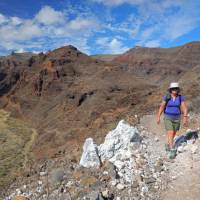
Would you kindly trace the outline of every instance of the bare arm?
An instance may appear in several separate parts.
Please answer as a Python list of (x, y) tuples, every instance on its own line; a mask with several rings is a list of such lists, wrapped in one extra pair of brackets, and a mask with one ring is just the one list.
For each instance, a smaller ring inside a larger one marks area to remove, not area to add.
[(157, 122), (159, 125), (160, 121), (160, 117), (165, 108), (165, 106), (166, 102), (164, 101), (163, 100), (158, 111), (157, 116)]
[(185, 101), (182, 101), (181, 106), (181, 108), (183, 112), (183, 124), (187, 126), (188, 124), (188, 109), (186, 104)]
[(162, 101), (162, 102), (159, 109), (158, 114), (159, 118), (164, 110), (166, 102), (164, 101)]
[(185, 117), (186, 116), (188, 115), (188, 109), (186, 104), (185, 101), (182, 101), (181, 106), (181, 108)]

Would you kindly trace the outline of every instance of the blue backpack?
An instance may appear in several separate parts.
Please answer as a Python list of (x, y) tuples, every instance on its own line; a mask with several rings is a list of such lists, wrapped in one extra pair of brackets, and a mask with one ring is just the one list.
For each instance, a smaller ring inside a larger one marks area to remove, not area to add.
[(198, 131), (194, 130), (188, 132), (184, 135), (181, 135), (176, 138), (175, 143), (175, 147), (177, 147), (181, 145), (183, 143), (188, 141), (186, 140), (189, 140), (194, 139), (194, 140), (198, 139)]

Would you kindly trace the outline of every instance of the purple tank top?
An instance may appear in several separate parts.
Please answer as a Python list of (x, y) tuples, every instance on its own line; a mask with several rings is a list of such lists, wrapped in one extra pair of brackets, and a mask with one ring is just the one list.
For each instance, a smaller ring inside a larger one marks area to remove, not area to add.
[[(185, 97), (183, 96), (178, 96), (174, 99), (176, 100), (173, 100), (172, 96), (171, 99), (168, 101), (164, 115), (169, 118), (175, 119), (179, 119), (181, 115), (180, 105), (182, 101), (185, 101)], [(163, 99), (166, 103), (166, 98), (167, 98), (165, 95)]]

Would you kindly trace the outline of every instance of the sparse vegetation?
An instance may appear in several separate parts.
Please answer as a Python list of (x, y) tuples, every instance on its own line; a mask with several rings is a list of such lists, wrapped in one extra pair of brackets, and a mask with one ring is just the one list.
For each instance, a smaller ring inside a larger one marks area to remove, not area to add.
[(0, 147), (1, 145), (0, 154), (0, 188), (3, 188), (9, 184), (17, 175), (20, 170), (24, 165), (24, 163), (28, 154), (29, 149), (25, 146), (29, 145), (30, 147), (29, 141), (31, 140), (33, 132), (32, 128), (29, 125), (18, 119), (15, 119), (9, 116), (9, 113), (3, 110), (0, 110)]

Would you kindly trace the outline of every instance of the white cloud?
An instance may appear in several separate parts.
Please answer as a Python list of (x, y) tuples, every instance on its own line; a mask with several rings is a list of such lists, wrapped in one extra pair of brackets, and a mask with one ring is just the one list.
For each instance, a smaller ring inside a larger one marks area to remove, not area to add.
[(101, 3), (107, 6), (119, 6), (125, 3), (129, 4), (135, 9), (137, 9), (137, 16), (130, 16), (129, 20), (126, 19), (121, 23), (126, 25), (124, 26), (117, 24), (107, 24), (106, 28), (112, 31), (122, 32), (126, 32), (136, 40), (145, 45), (146, 42), (158, 40), (163, 41), (172, 41), (190, 32), (198, 26), (200, 22), (200, 15), (199, 11), (200, 7), (200, 1), (196, 0), (195, 1), (179, 0), (167, 0), (163, 1), (147, 0), (149, 1), (141, 0), (93, 0), (91, 1)]
[(49, 6), (44, 6), (38, 13), (35, 17), (37, 21), (46, 25), (49, 25), (59, 23), (63, 23), (65, 21), (65, 17), (64, 13), (55, 10)]
[[(64, 45), (64, 43), (75, 45), (78, 48), (86, 53), (90, 53), (90, 48), (88, 45), (88, 41), (93, 33), (94, 32), (99, 30), (98, 22), (96, 18), (92, 16), (80, 13), (73, 14), (75, 15), (70, 21), (68, 18), (65, 10), (61, 11), (57, 11), (52, 8), (48, 6), (44, 6), (32, 19), (25, 19), (17, 17), (8, 17), (0, 14), (0, 23), (3, 23), (0, 27), (0, 49), (4, 49), (6, 51), (10, 50), (21, 51), (22, 49), (25, 51), (29, 50), (38, 51), (43, 51), (59, 47)], [(84, 15), (84, 17), (81, 16)]]
[(18, 17), (11, 17), (10, 20), (11, 20), (11, 24), (14, 25), (18, 25), (23, 23), (23, 20)]
[(13, 26), (15, 25), (10, 24), (0, 27), (0, 39), (1, 39), (0, 43), (3, 42), (20, 41), (28, 40), (38, 36), (40, 36), (42, 35), (42, 31), (38, 25), (33, 23), (32, 21), (25, 21), (22, 25), (18, 26)]
[(108, 45), (109, 39), (108, 37), (100, 37), (102, 38), (98, 38), (96, 41), (96, 44), (101, 46), (102, 47), (106, 47)]
[(113, 53), (116, 54), (126, 52), (124, 51), (128, 50), (128, 48), (124, 46), (123, 47), (123, 43), (117, 39), (115, 38), (114, 39), (113, 38), (109, 44), (109, 46), (112, 54)]
[[(26, 19), (14, 16), (6, 16), (0, 13), (0, 51), (7, 50), (25, 50), (44, 51), (68, 44), (74, 45), (84, 52), (89, 54), (92, 48), (97, 51), (101, 51), (104, 53), (121, 53), (127, 50), (131, 43), (139, 44), (143, 46), (152, 47), (158, 47), (164, 42), (172, 41), (188, 33), (198, 26), (199, 26), (200, 18), (199, 10), (200, 6), (200, 1), (174, 0), (165, 0), (163, 1), (153, 0), (89, 0), (106, 5), (108, 7), (103, 7), (104, 11), (102, 14), (102, 8), (95, 10), (93, 4), (81, 4), (77, 5), (71, 1), (71, 6), (63, 6), (64, 9), (59, 11), (49, 6), (44, 6), (31, 19)], [(119, 6), (125, 3), (130, 5), (130, 10), (122, 16), (119, 17), (113, 6)], [(96, 39), (97, 46), (93, 45)], [(133, 13), (130, 12), (133, 7)]]
[(26, 51), (22, 48), (21, 48), (17, 50), (16, 49), (15, 53), (24, 53)]
[(117, 38), (113, 38), (103, 37), (102, 38), (98, 38), (96, 41), (96, 43), (98, 46), (99, 44), (101, 48), (104, 49), (104, 53), (116, 54), (123, 53), (128, 50), (128, 47), (124, 46), (123, 42)]
[(187, 16), (183, 16), (180, 18), (176, 18), (178, 19), (169, 22), (168, 26), (165, 30), (164, 32), (166, 40), (167, 39), (173, 40), (191, 31), (196, 27), (196, 23), (194, 19), (186, 17)]
[(96, 21), (95, 21), (92, 19), (83, 19), (79, 17), (69, 22), (68, 27), (73, 30), (87, 29), (88, 28), (95, 27), (96, 25)]
[(0, 13), (0, 24), (2, 24), (8, 21), (8, 20), (5, 16)]
[(199, 26), (200, 20), (200, 15), (199, 11), (200, 7), (200, 1), (194, 1), (191, 3), (187, 2), (183, 3), (178, 12), (173, 15), (168, 17), (164, 20), (163, 19), (165, 27), (163, 27), (163, 34), (165, 39), (173, 40), (186, 34), (190, 32), (194, 29)]
[(102, 3), (109, 6), (117, 6), (125, 3), (137, 5), (138, 4), (140, 4), (146, 1), (144, 0), (93, 0), (93, 1), (98, 3)]
[(122, 32), (123, 32), (127, 33), (131, 35), (135, 35), (137, 32), (137, 27), (133, 28), (135, 27), (130, 27), (124, 26), (123, 22), (122, 24), (120, 24), (112, 25), (110, 22), (109, 24), (105, 24), (104, 27), (104, 28), (114, 32), (119, 32), (117, 33)]
[(152, 48), (161, 46), (160, 45), (160, 41), (158, 40), (149, 40), (151, 41), (147, 41), (144, 45), (146, 47), (151, 47)]
[[(141, 21), (139, 33), (137, 38), (140, 42), (144, 44), (150, 41), (160, 40), (164, 40), (171, 41), (189, 32), (195, 28), (197, 24), (194, 15), (187, 11), (188, 3), (184, 0), (183, 1), (177, 0), (175, 1), (169, 0), (158, 2), (151, 0), (143, 4), (143, 3), (138, 6), (139, 13), (138, 17)], [(149, 28), (142, 28), (147, 26)]]
[(141, 32), (141, 36), (140, 36), (142, 40), (145, 40), (151, 37), (152, 35), (156, 30), (156, 26), (151, 26), (153, 27), (150, 27), (146, 29)]

